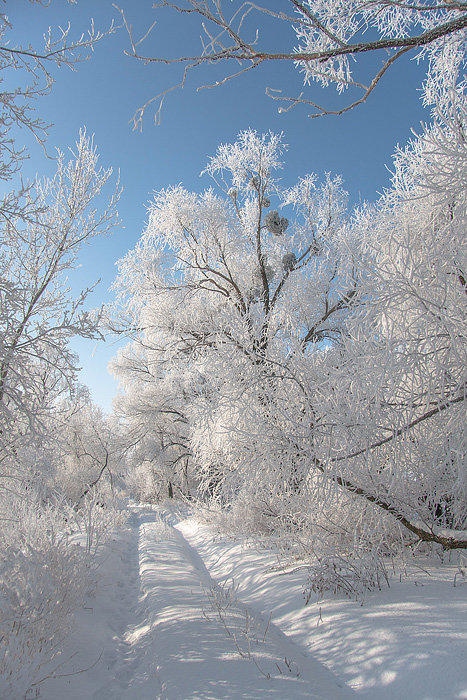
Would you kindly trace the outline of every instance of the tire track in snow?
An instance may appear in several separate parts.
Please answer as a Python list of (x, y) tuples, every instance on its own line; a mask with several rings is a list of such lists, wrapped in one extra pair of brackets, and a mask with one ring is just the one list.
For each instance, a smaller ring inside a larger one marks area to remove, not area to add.
[[(299, 671), (292, 656), (289, 660), (290, 668), (284, 663), (284, 649), (269, 639), (262, 641), (266, 625), (261, 625), (260, 636), (251, 623), (259, 623), (250, 613), (246, 619), (244, 606), (228, 605), (220, 618), (216, 605), (211, 606), (209, 594), (221, 590), (210, 576), (203, 562), (181, 534), (169, 524), (171, 517), (166, 519), (165, 530), (158, 539), (162, 525), (148, 524), (142, 533), (140, 548), (140, 565), (141, 585), (148, 607), (158, 661), (161, 690), (158, 700), (188, 700), (198, 698), (214, 700), (226, 699), (264, 700), (264, 698), (322, 700), (337, 700), (342, 697), (336, 684), (323, 693), (314, 678), (312, 682)], [(247, 641), (242, 631), (247, 618), (249, 622), (251, 639)], [(250, 653), (247, 647), (248, 641), (253, 649)]]
[(117, 584), (119, 591), (112, 607), (113, 620), (110, 624), (115, 627), (114, 645), (104, 650), (103, 661), (107, 668), (110, 676), (105, 683), (94, 692), (92, 700), (143, 700), (160, 696), (160, 685), (153, 641), (147, 621), (147, 610), (141, 594), (139, 545), (140, 547), (141, 529), (148, 523), (155, 522), (157, 517), (153, 510), (134, 507), (129, 520), (131, 535), (121, 553), (122, 568), (120, 580)]
[[(252, 606), (242, 603), (237, 597), (233, 586), (233, 595), (232, 610), (238, 617), (252, 620), (257, 630), (263, 630), (263, 635), (268, 641), (271, 646), (275, 647), (276, 665), (280, 669), (279, 674), (288, 673), (308, 685), (308, 698), (326, 698), (330, 700), (342, 700), (356, 697), (354, 691), (346, 686), (328, 669), (320, 662), (307, 655), (278, 627)], [(218, 583), (211, 575), (202, 557), (198, 551), (186, 538), (177, 526), (177, 519), (171, 514), (160, 513), (162, 518), (167, 517), (172, 523), (186, 555), (198, 572), (206, 590), (220, 593), (221, 598), (225, 596), (226, 588)], [(282, 696), (288, 699), (296, 695)]]

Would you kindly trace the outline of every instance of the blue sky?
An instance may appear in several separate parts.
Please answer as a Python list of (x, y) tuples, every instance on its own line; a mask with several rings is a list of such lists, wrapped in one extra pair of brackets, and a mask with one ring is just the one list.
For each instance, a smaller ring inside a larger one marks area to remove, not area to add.
[[(142, 133), (133, 131), (130, 121), (136, 109), (149, 98), (179, 81), (180, 68), (158, 64), (145, 65), (123, 54), (129, 43), (125, 30), (120, 30), (97, 45), (90, 60), (79, 64), (76, 71), (63, 68), (54, 72), (56, 82), (51, 93), (37, 102), (38, 114), (53, 125), (49, 137), (49, 149), (72, 146), (82, 126), (94, 136), (103, 165), (119, 170), (124, 191), (119, 208), (122, 225), (111, 237), (95, 241), (80, 257), (81, 266), (72, 280), (74, 286), (85, 287), (100, 277), (101, 281), (92, 301), (95, 306), (111, 301), (113, 293), (109, 289), (116, 274), (115, 262), (135, 245), (145, 225), (147, 205), (153, 192), (181, 182), (189, 189), (199, 191), (209, 186), (209, 179), (198, 175), (220, 143), (232, 142), (242, 129), (282, 132), (289, 148), (282, 176), (284, 184), (289, 185), (308, 172), (342, 174), (351, 202), (374, 201), (389, 183), (391, 158), (397, 144), (404, 145), (427, 115), (420, 102), (419, 89), (425, 67), (409, 60), (396, 64), (366, 104), (342, 116), (309, 120), (306, 108), (297, 108), (285, 114), (278, 114), (277, 105), (265, 96), (265, 86), (285, 88), (295, 95), (302, 89), (301, 75), (290, 66), (276, 63), (218, 88), (196, 92), (196, 86), (221, 77), (221, 67), (207, 68), (192, 75), (184, 90), (173, 91), (164, 102), (161, 125), (154, 127), (152, 111), (148, 112)], [(73, 6), (62, 0), (53, 0), (48, 8), (30, 4), (27, 0), (7, 0), (6, 9), (18, 41), (37, 44), (37, 38), (50, 26), (72, 24), (72, 37), (86, 30), (93, 17), (98, 28), (105, 29), (114, 17), (119, 23), (119, 17), (110, 0), (80, 0)], [(144, 48), (148, 55), (174, 56), (178, 53), (197, 53), (199, 49), (199, 30), (192, 31), (193, 25), (168, 10), (154, 11), (151, 0), (121, 0), (120, 4), (138, 35), (158, 17), (158, 23)], [(80, 354), (80, 380), (89, 386), (94, 400), (109, 412), (116, 385), (105, 367), (117, 348), (110, 338), (106, 343), (76, 342), (73, 347)], [(35, 144), (27, 144), (32, 156), (24, 168), (27, 176), (52, 174), (53, 164)], [(293, 34), (264, 25), (271, 46), (293, 46)], [(336, 101), (335, 93), (330, 91), (326, 99)], [(280, 0), (270, 0), (276, 6), (285, 6)], [(316, 97), (321, 91), (317, 85), (313, 89)]]

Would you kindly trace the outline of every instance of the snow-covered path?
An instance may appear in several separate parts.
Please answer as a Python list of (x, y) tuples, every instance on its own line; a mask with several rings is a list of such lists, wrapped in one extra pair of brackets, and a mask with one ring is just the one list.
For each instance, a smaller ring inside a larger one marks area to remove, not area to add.
[(46, 677), (56, 668), (55, 677), (40, 684), (40, 697), (49, 700), (163, 700), (220, 699), (342, 700), (359, 697), (372, 700), (467, 700), (467, 581), (455, 565), (436, 565), (391, 583), (391, 588), (369, 594), (364, 605), (333, 596), (304, 608), (302, 593), (307, 574), (304, 568), (284, 573), (272, 552), (257, 548), (251, 542), (221, 538), (208, 526), (183, 515), (178, 518), (172, 505), (164, 509), (132, 505), (128, 526), (116, 533), (101, 563), (99, 587), (76, 615), (75, 628), (59, 660), (43, 672)]
[(237, 698), (260, 700), (267, 698), (323, 700), (339, 700), (356, 696), (352, 691), (341, 686), (331, 672), (320, 663), (302, 653), (271, 621), (236, 600), (235, 591), (227, 586), (221, 587), (213, 581), (198, 553), (172, 525), (170, 513), (166, 513), (163, 520), (150, 508), (134, 507), (126, 535), (115, 543), (113, 552), (103, 568), (104, 581), (91, 606), (84, 609), (78, 617), (76, 630), (63, 656), (68, 660), (56, 673), (61, 676), (41, 684), (41, 697), (50, 700), (75, 700), (87, 698), (98, 700), (173, 700)]

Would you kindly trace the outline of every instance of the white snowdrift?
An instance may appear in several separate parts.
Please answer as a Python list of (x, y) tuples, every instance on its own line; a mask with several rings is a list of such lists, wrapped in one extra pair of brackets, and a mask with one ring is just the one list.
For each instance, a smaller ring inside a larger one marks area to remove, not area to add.
[(362, 697), (383, 700), (467, 700), (467, 584), (456, 565), (436, 565), (432, 562), (421, 568), (413, 567), (408, 576), (392, 578), (389, 589), (369, 594), (363, 604), (331, 596), (304, 606), (302, 592), (306, 582), (306, 570), (300, 567), (294, 573), (285, 573), (271, 552), (262, 551), (245, 542), (221, 539), (208, 527), (188, 518), (177, 526), (203, 559), (212, 577), (220, 583), (234, 581), (240, 599), (266, 616), (271, 615), (273, 622), (305, 651), (323, 663)]

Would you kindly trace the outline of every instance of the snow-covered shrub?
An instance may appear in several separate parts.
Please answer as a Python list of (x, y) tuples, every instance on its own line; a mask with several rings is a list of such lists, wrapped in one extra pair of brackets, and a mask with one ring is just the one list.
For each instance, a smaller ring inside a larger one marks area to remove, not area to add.
[(313, 492), (317, 484), (300, 496), (295, 494), (287, 498), (279, 494), (257, 494), (251, 500), (246, 490), (228, 509), (220, 507), (200, 507), (197, 512), (197, 518), (214, 525), (227, 536), (245, 536), (261, 546), (277, 553), (278, 559), (285, 566), (297, 564), (308, 567), (309, 575), (304, 592), (305, 602), (309, 602), (314, 594), (321, 596), (328, 592), (344, 595), (360, 601), (369, 591), (389, 585), (387, 567), (411, 557), (411, 550), (405, 546), (406, 542), (402, 528), (371, 505), (353, 497), (341, 497), (337, 504), (331, 500), (320, 508), (314, 507)]
[(310, 567), (308, 579), (304, 592), (305, 602), (309, 603), (314, 593), (321, 597), (327, 592), (344, 595), (350, 598), (358, 600), (362, 599), (367, 592), (377, 589), (381, 590), (384, 585), (389, 586), (389, 580), (384, 561), (377, 549), (373, 548), (368, 550), (361, 549), (353, 554), (332, 552), (326, 551), (316, 556), (315, 560)]
[(222, 505), (210, 501), (207, 505), (200, 502), (196, 505), (196, 516), (199, 521), (214, 525), (222, 534), (229, 536), (252, 537), (259, 538), (270, 535), (274, 532), (278, 522), (271, 522), (270, 518), (260, 503), (255, 503), (246, 499), (237, 501), (228, 508), (222, 507)]
[(96, 584), (96, 555), (111, 532), (122, 523), (124, 517), (118, 495), (113, 498), (106, 483), (90, 490), (81, 500), (79, 507), (71, 505), (64, 496), (57, 495), (45, 503), (32, 488), (15, 494), (0, 492), (0, 516), (2, 523), (0, 534), (0, 697), (10, 700), (23, 699), (30, 689), (37, 687), (45, 673), (43, 668), (59, 656), (63, 642), (70, 630), (74, 613), (83, 603), (85, 596)]
[(9, 501), (10, 513), (15, 513), (14, 521), (7, 522), (3, 530), (0, 551), (0, 697), (12, 700), (24, 698), (29, 689), (40, 680), (42, 666), (53, 659), (70, 628), (74, 611), (80, 606), (90, 583), (90, 560), (82, 547), (71, 543), (65, 520), (58, 510), (51, 507), (44, 507), (36, 501), (13, 498)]
[(104, 489), (94, 489), (83, 498), (78, 509), (70, 510), (72, 521), (72, 526), (80, 533), (85, 535), (85, 548), (87, 553), (95, 555), (100, 547), (105, 541), (113, 530), (122, 525), (126, 517), (117, 498), (109, 499)]

